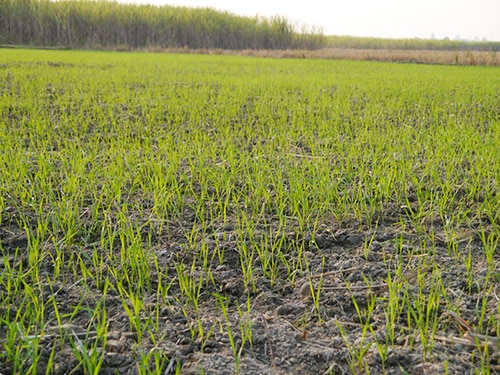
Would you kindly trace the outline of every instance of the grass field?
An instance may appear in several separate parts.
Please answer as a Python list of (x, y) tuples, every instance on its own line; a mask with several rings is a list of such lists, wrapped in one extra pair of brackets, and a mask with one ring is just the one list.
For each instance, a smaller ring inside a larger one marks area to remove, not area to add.
[(187, 374), (494, 373), (499, 370), (500, 202), (498, 196), (500, 169), (500, 72), (498, 68), (222, 56), (63, 51), (2, 50), (0, 58), (0, 370), (4, 374), (31, 373), (79, 374), (84, 373), (176, 373)]

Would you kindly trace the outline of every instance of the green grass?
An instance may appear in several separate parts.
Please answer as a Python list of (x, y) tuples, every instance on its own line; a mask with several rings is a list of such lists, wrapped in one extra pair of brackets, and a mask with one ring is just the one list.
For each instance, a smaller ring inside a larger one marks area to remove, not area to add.
[[(470, 255), (459, 245), (464, 236), (482, 241), (488, 272), (482, 281), (468, 275), (469, 284), (477, 283), (485, 292), (497, 284), (495, 253), (500, 238), (498, 188), (500, 169), (500, 76), (497, 68), (432, 66), (358, 62), (259, 59), (242, 57), (93, 52), (3, 50), (0, 59), (0, 227), (2, 231), (0, 284), (0, 361), (14, 372), (35, 373), (48, 327), (63, 327), (85, 314), (89, 323), (85, 335), (57, 331), (59, 343), (70, 345), (84, 372), (99, 372), (109, 325), (107, 299), (117, 298), (128, 319), (129, 330), (136, 333), (136, 353), (143, 373), (165, 370), (170, 359), (153, 349), (162, 340), (160, 311), (167, 306), (180, 306), (191, 327), (192, 340), (200, 340), (202, 347), (217, 329), (228, 335), (238, 372), (243, 345), (252, 343), (251, 301), (263, 279), (271, 288), (312, 273), (305, 251), (316, 251), (314, 237), (326, 227), (376, 232), (379, 226), (399, 226), (402, 231), (419, 234), (421, 251), (429, 253), (429, 259), (415, 255), (417, 277), (407, 282), (404, 258), (387, 263), (387, 297), (373, 297), (366, 306), (353, 303), (365, 322), (379, 302), (387, 316), (387, 342), (377, 344), (382, 359), (399, 331), (390, 330), (404, 315), (407, 329), (418, 333), (429, 354), (438, 322), (437, 305), (455, 308), (442, 283), (438, 262), (432, 256), (437, 242), (443, 241), (458, 263), (473, 267)], [(225, 297), (213, 274), (228, 256), (227, 242), (234, 243), (245, 291), (242, 306)], [(361, 347), (349, 346), (352, 372), (366, 370), (363, 360), (373, 334), (365, 324)], [(312, 316), (321, 324), (322, 279), (307, 278), (314, 306)], [(223, 313), (218, 325), (207, 325), (200, 310), (208, 305)], [(477, 304), (481, 327), (500, 331), (498, 320), (487, 320), (485, 302)], [(167, 266), (160, 255), (165, 244), (176, 243), (175, 267)], [(66, 301), (56, 292), (63, 287), (67, 294), (78, 287), (81, 299)], [(412, 282), (422, 287), (416, 298), (409, 298), (407, 289)], [(480, 352), (483, 366), (488, 369), (488, 353)], [(233, 326), (229, 316), (239, 316), (240, 326)], [(16, 236), (26, 243), (9, 242)], [(243, 343), (234, 341), (238, 331)], [(403, 249), (403, 237), (396, 248)]]

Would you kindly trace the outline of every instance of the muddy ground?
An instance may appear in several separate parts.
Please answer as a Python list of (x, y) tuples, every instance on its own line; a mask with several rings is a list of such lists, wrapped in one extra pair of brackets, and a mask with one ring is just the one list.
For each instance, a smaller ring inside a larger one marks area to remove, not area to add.
[[(285, 269), (281, 269), (273, 286), (263, 277), (259, 260), (254, 263), (255, 287), (249, 290), (244, 287), (238, 251), (230, 225), (214, 229), (225, 251), (224, 262), (212, 264), (213, 281), (200, 296), (199, 314), (206, 332), (215, 327), (206, 342), (192, 336), (190, 329), (199, 316), (194, 309), (182, 311), (183, 304), (171, 297), (162, 302), (154, 293), (145, 297), (145, 312), (160, 304), (158, 328), (154, 330), (157, 342), (146, 336), (137, 345), (137, 334), (131, 331), (127, 315), (117, 294), (110, 290), (105, 300), (109, 329), (100, 374), (138, 374), (139, 353), (157, 352), (162, 360), (170, 360), (161, 373), (202, 374), (232, 374), (236, 372), (233, 348), (226, 329), (227, 323), (215, 300), (214, 293), (227, 297), (230, 302), (228, 317), (237, 351), (241, 353), (239, 374), (341, 374), (366, 372), (392, 374), (452, 374), (481, 373), (486, 365), (494, 372), (498, 366), (497, 345), (491, 345), (487, 363), (482, 363), (477, 346), (485, 343), (470, 338), (470, 334), (454, 313), (458, 313), (474, 330), (481, 325), (479, 320), (496, 322), (500, 284), (495, 280), (489, 290), (482, 290), (487, 272), (487, 264), (481, 242), (477, 234), (465, 232), (462, 238), (456, 238), (452, 247), (447, 241), (440, 220), (427, 224), (430, 233), (417, 233), (410, 224), (402, 226), (401, 211), (386, 216), (375, 228), (346, 223), (342, 225), (324, 223), (315, 236), (290, 231), (289, 244), (299, 241), (306, 244), (302, 258), (308, 261), (310, 274), (298, 272), (292, 284)], [(54, 323), (49, 301), (55, 298), (63, 315), (82, 302), (88, 310), (95, 308), (101, 299), (103, 293), (91, 279), (86, 282), (57, 283), (44, 289), (43, 274), (50, 275), (51, 261), (47, 258), (41, 263), (40, 300), (47, 303), (46, 327), (39, 337), (42, 353), (36, 366), (40, 373), (45, 373), (51, 350), (56, 345), (52, 374), (80, 374), (84, 372), (66, 340), (60, 340), (61, 334), (87, 340), (102, 340), (91, 328), (90, 315), (83, 309), (70, 322)], [(393, 277), (399, 266), (407, 279), (396, 281), (401, 297), (428, 304), (429, 315), (438, 317), (431, 346), (411, 322), (407, 304), (402, 307), (393, 326), (386, 320), (390, 292), (386, 283), (389, 277)], [(154, 249), (161, 268), (175, 269), (174, 263), (183, 262), (190, 266), (192, 257), (185, 249), (185, 230), (193, 228), (191, 222), (171, 224), (169, 235), (153, 237)], [(28, 241), (25, 232), (17, 226), (15, 209), (7, 208), (0, 229), (0, 236), (4, 259), (12, 259), (18, 248), (16, 263), (26, 261)], [(443, 286), (441, 301), (425, 300), (436, 282), (441, 282)], [(242, 348), (241, 323), (252, 327), (252, 343), (246, 342)], [(14, 317), (17, 312), (15, 305), (1, 305), (0, 317)], [(249, 293), (251, 309), (248, 315), (239, 314), (235, 306), (240, 303), (244, 310)], [(370, 302), (375, 304), (370, 318), (358, 313), (357, 309), (364, 310)], [(310, 281), (316, 290), (321, 283), (321, 292), (316, 304), (311, 296)], [(497, 333), (485, 323), (482, 332), (473, 332), (495, 337)], [(2, 360), (0, 374), (12, 374), (10, 364)], [(170, 291), (171, 296), (180, 295), (179, 287), (174, 279)], [(93, 248), (84, 242), (77, 251), (90, 254)], [(469, 253), (472, 258), (472, 274), (467, 272), (465, 262)], [(379, 346), (387, 348), (386, 359), (382, 361)], [(395, 333), (395, 340), (389, 340), (386, 333), (393, 328)], [(495, 253), (495, 269), (500, 269), (500, 257)], [(155, 283), (159, 279), (151, 266), (151, 280)], [(299, 255), (292, 251), (286, 255), (290, 261)], [(218, 246), (213, 238), (206, 240), (212, 248)], [(353, 353), (361, 351), (365, 353), (357, 359)], [(5, 327), (0, 329), (0, 342), (5, 332)], [(0, 272), (7, 272), (2, 262)], [(0, 293), (6, 293), (2, 285)]]

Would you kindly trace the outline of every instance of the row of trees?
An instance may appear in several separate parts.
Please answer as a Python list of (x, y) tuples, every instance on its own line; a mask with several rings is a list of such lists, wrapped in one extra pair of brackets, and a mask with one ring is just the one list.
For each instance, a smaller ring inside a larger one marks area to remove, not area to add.
[(227, 12), (222, 12), (209, 8), (196, 8), (125, 4), (101, 0), (54, 1), (46, 0), (0, 0), (0, 43), (7, 44), (49, 46), (65, 46), (73, 48), (116, 48), (137, 49), (150, 47), (163, 48), (177, 48), (181, 47), (209, 49), (213, 48), (230, 49), (311, 49), (323, 47), (324, 37), (320, 32), (298, 32), (288, 20), (279, 16), (272, 18), (238, 16)]
[(372, 49), (399, 50), (419, 50), (442, 51), (500, 51), (500, 42), (490, 41), (473, 41), (442, 39), (421, 39), (417, 38), (401, 39), (376, 38), (344, 36), (329, 36), (325, 38), (326, 46), (332, 48)]

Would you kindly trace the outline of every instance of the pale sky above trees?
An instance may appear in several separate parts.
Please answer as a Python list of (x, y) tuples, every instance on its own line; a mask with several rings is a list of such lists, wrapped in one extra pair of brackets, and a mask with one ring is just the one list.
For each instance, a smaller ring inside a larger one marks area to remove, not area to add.
[(220, 10), (226, 10), (236, 14), (253, 16), (258, 15), (265, 16), (282, 15), (296, 24), (321, 27), (324, 34), (402, 38), (429, 38), (470, 39), (483, 39), (500, 41), (500, 0), (348, 0), (310, 0), (304, 1), (276, 0), (249, 0), (245, 1), (235, 0), (118, 0), (121, 2), (179, 5), (197, 7), (210, 7)]

